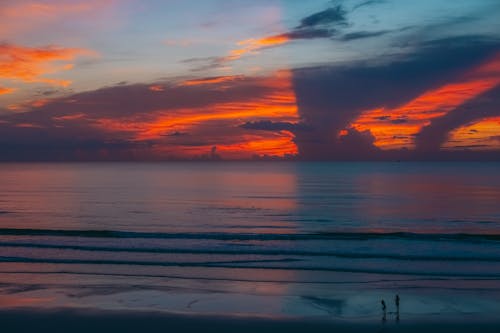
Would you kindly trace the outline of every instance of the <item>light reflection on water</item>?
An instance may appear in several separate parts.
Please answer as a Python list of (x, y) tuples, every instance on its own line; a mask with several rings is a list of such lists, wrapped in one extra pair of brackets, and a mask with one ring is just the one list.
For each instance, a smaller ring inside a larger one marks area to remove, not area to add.
[(498, 232), (500, 217), (500, 177), (498, 164), (346, 163), (252, 163), (204, 163), (146, 164), (135, 163), (125, 164), (0, 164), (0, 211), (0, 223), (3, 228), (95, 229), (164, 231), (181, 230), (199, 231), (221, 229), (230, 232), (292, 232), (300, 230), (388, 230), (462, 232)]
[[(243, 311), (261, 313), (266, 303), (277, 313), (299, 315), (323, 313), (346, 314), (374, 314), (379, 309), (366, 304), (394, 291), (405, 292), (419, 310), (427, 300), (417, 298), (436, 289), (443, 294), (460, 291), (464, 296), (486, 290), (483, 306), (498, 305), (500, 273), (500, 246), (495, 238), (477, 238), (477, 234), (500, 235), (500, 185), (499, 164), (463, 163), (450, 164), (420, 163), (118, 163), (90, 164), (0, 164), (0, 258), (0, 307), (47, 303), (53, 306), (69, 305), (151, 307), (179, 311), (207, 311), (211, 308), (231, 310), (231, 302), (247, 301)], [(140, 232), (123, 236), (64, 234), (68, 230), (106, 230)], [(453, 234), (451, 238), (398, 235), (387, 238), (368, 235), (395, 231), (425, 234)], [(54, 234), (32, 234), (24, 229), (55, 230)], [(348, 232), (358, 236), (345, 238), (339, 233)], [(461, 238), (458, 234), (472, 234), (472, 238)], [(436, 307), (445, 306), (442, 300), (437, 300)]]

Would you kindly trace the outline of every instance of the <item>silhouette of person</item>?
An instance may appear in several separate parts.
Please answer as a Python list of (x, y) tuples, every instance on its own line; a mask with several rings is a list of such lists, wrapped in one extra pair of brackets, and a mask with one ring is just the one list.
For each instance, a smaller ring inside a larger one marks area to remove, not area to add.
[(395, 296), (396, 312), (396, 321), (399, 322), (400, 306), (400, 298), (398, 294)]
[(387, 312), (386, 309), (387, 309), (385, 301), (382, 298), (381, 302), (383, 313), (382, 321), (385, 322), (386, 320), (386, 316)]

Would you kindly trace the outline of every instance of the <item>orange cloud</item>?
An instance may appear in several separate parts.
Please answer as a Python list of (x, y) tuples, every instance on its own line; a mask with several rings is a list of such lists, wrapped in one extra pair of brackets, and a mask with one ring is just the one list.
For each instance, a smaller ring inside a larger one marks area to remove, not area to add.
[(190, 86), (208, 84), (214, 84), (232, 81), (243, 78), (243, 76), (239, 75), (235, 75), (233, 76), (222, 76), (207, 78), (200, 79), (196, 79), (185, 81), (180, 84), (182, 86)]
[(59, 121), (67, 121), (76, 120), (80, 119), (85, 118), (86, 115), (82, 113), (76, 113), (78, 114), (73, 114), (61, 116), (57, 116), (51, 118), (54, 120)]
[(494, 58), (464, 74), (460, 82), (450, 83), (436, 89), (426, 92), (403, 106), (392, 109), (380, 108), (366, 111), (350, 125), (359, 131), (369, 130), (375, 136), (375, 145), (383, 149), (414, 148), (414, 136), (425, 126), (429, 125), (432, 119), (442, 116), (453, 110), (465, 102), (491, 89), (500, 83), (500, 54), (497, 54)]
[[(261, 132), (241, 135), (247, 130), (240, 129), (239, 125), (248, 121), (264, 120), (295, 122), (299, 120), (295, 96), (291, 81), (291, 73), (287, 71), (281, 71), (270, 77), (262, 78), (261, 84), (266, 87), (271, 88), (269, 93), (262, 97), (246, 101), (236, 101), (221, 103), (207, 107), (191, 109), (180, 109), (164, 111), (157, 111), (151, 114), (149, 119), (144, 120), (144, 115), (122, 119), (110, 118), (95, 119), (94, 123), (98, 128), (113, 132), (124, 132), (132, 134), (132, 141), (138, 142), (147, 141), (164, 142), (169, 133), (202, 133), (199, 137), (204, 138), (204, 131), (216, 122), (223, 122), (221, 129), (217, 131), (217, 135), (224, 134), (224, 140), (217, 147), (219, 152), (224, 153), (225, 158), (238, 158), (249, 157), (254, 154), (280, 155), (297, 153), (297, 148), (293, 141), (293, 134), (287, 131), (275, 132)], [(162, 146), (159, 142), (155, 148), (160, 155), (167, 152), (183, 157), (203, 154), (210, 150), (213, 144), (191, 146), (182, 144), (182, 138), (171, 138), (177, 140), (174, 145), (170, 144)], [(191, 81), (188, 85), (203, 84), (209, 82), (227, 82), (222, 79), (209, 78), (195, 83)], [(224, 144), (229, 140), (230, 144)]]
[(0, 86), (0, 95), (13, 93), (15, 90), (16, 89), (3, 87)]
[(298, 153), (297, 147), (292, 141), (294, 137), (290, 132), (285, 132), (273, 138), (249, 138), (241, 144), (223, 146), (217, 146), (220, 151), (235, 154), (250, 151), (258, 155), (269, 155), (276, 156), (288, 154), (294, 155)]
[(24, 128), (40, 128), (43, 127), (37, 124), (29, 123), (19, 123), (15, 125), (15, 127)]
[(49, 103), (49, 100), (47, 99), (38, 99), (30, 103), (30, 106), (37, 108), (43, 107)]
[(278, 34), (280, 35), (275, 35), (258, 39), (252, 39), (254, 38), (244, 40), (237, 43), (238, 45), (242, 46), (242, 48), (231, 50), (228, 56), (224, 57), (223, 60), (228, 61), (233, 61), (239, 59), (246, 54), (259, 51), (261, 49), (280, 45), (288, 42), (291, 38), (286, 34)]
[(230, 144), (223, 144), (195, 146), (180, 146), (174, 147), (158, 144), (153, 147), (153, 153), (157, 156), (173, 156), (177, 158), (190, 158), (202, 156), (209, 156), (212, 147), (216, 146), (216, 153), (226, 159), (232, 160), (239, 159), (247, 159), (255, 155), (282, 156), (287, 154), (294, 155), (298, 153), (296, 145), (292, 142), (293, 136), (290, 132), (281, 134), (270, 135), (269, 137), (261, 136), (245, 136), (241, 138), (239, 142)]
[(150, 87), (149, 85), (149, 90), (157, 92), (161, 92), (164, 91), (164, 86), (160, 85), (151, 85)]
[(66, 63), (73, 60), (79, 56), (85, 56), (94, 55), (95, 53), (89, 50), (78, 48), (66, 48), (54, 46), (40, 47), (26, 47), (9, 44), (0, 44), (0, 78), (5, 79), (17, 80), (29, 83), (39, 82), (61, 86), (68, 86), (72, 81), (44, 77), (44, 75), (66, 70), (72, 68), (72, 63)]
[(500, 117), (495, 117), (483, 119), (478, 121), (456, 129), (449, 134), (449, 138), (447, 142), (443, 144), (443, 149), (451, 150), (459, 148), (461, 149), (466, 148), (472, 150), (496, 150), (500, 149)]

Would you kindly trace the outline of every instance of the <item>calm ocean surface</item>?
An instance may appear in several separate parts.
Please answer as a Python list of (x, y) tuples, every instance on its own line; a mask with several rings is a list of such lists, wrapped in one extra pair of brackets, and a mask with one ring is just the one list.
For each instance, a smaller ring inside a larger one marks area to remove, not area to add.
[(203, 313), (225, 312), (258, 314), (364, 316), (377, 316), (379, 298), (400, 294), (409, 313), (455, 312), (500, 312), (500, 163), (108, 163), (84, 164), (0, 164), (0, 307), (32, 306), (39, 307), (77, 306), (111, 308), (131, 308)]

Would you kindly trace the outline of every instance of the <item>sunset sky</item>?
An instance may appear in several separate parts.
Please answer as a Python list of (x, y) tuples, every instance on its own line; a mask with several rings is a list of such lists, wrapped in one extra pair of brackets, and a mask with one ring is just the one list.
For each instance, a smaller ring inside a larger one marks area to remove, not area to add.
[(375, 159), (494, 159), (500, 157), (500, 2), (496, 0), (347, 0), (343, 1), (255, 0), (73, 0), (1, 0), (0, 8), (0, 160), (118, 160), (249, 159), (268, 155), (277, 158), (310, 160)]

